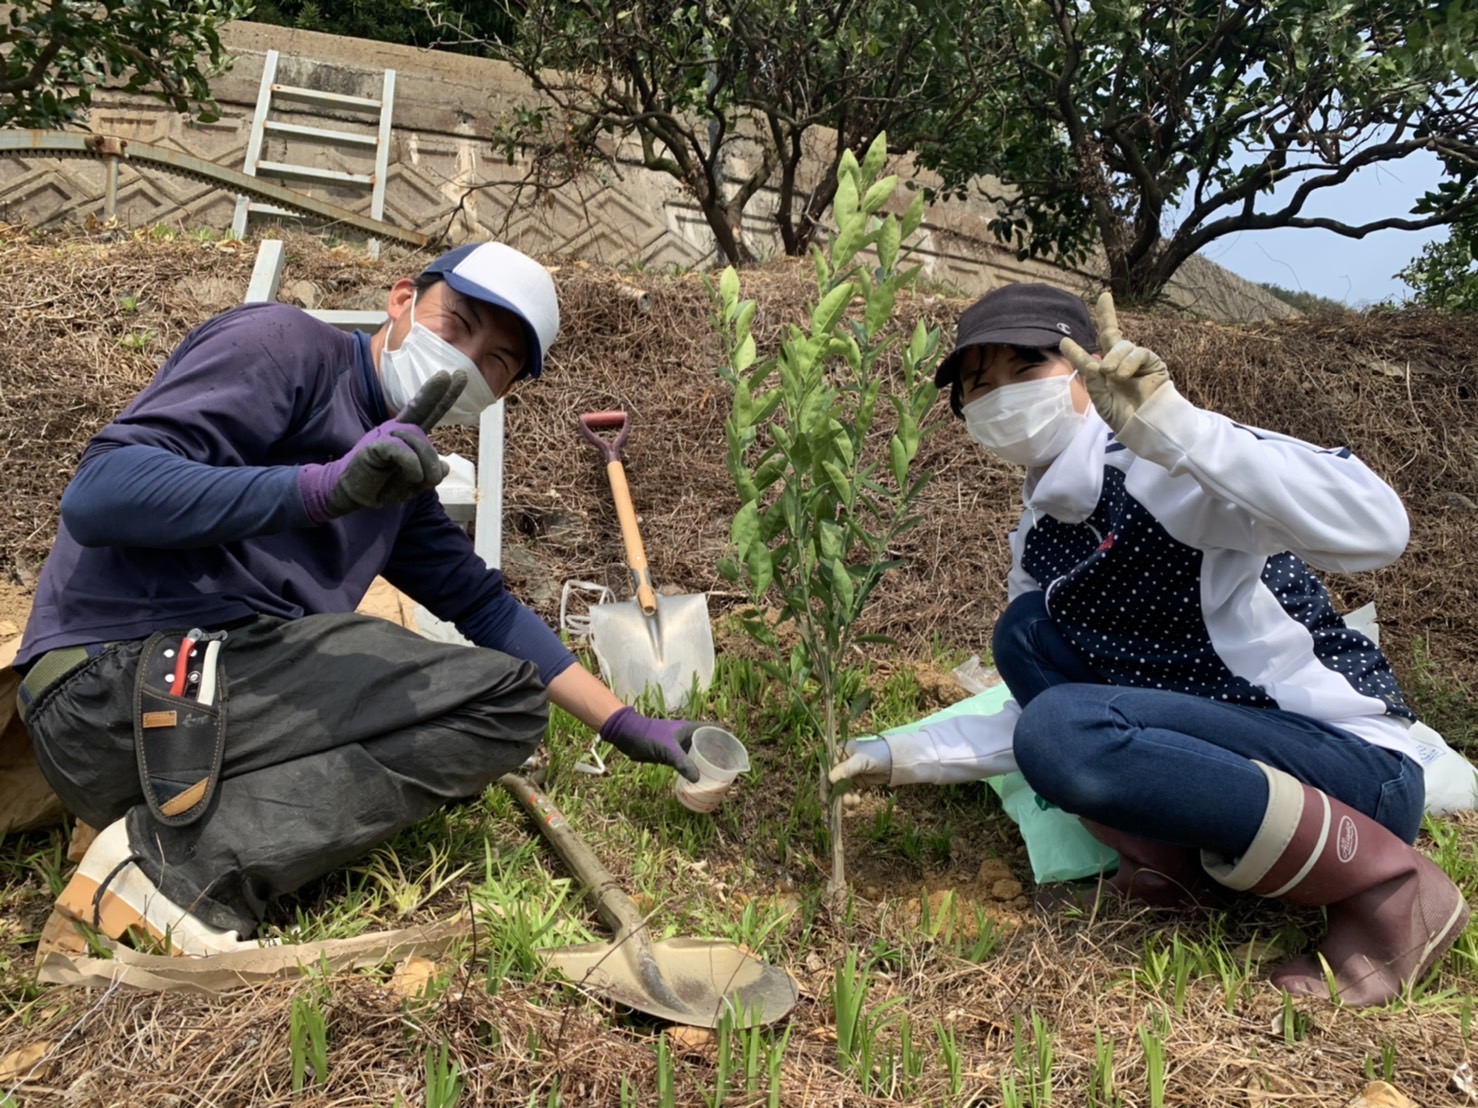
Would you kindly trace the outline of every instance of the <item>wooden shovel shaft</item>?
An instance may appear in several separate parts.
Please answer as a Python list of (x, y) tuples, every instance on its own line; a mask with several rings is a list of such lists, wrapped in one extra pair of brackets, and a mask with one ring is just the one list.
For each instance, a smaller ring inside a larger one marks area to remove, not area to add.
[(622, 462), (618, 458), (607, 462), (607, 473), (612, 491), (637, 601), (644, 615), (653, 616), (657, 609), (656, 595), (652, 585), (648, 564)]
[(618, 935), (642, 931), (644, 921), (634, 902), (619, 886), (614, 877), (570, 826), (560, 810), (545, 793), (525, 777), (515, 773), (509, 773), (500, 778), (500, 783), (526, 811), (538, 826), (540, 831), (573, 874), (578, 878), (593, 901), (603, 922)]

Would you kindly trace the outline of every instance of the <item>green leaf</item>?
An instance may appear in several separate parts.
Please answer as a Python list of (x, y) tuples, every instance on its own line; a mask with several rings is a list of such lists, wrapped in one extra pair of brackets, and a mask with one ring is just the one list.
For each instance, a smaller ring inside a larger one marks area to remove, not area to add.
[(905, 211), (900, 228), (900, 236), (903, 241), (909, 238), (922, 222), (924, 211), (924, 197), (922, 193), (917, 193)]
[(735, 342), (741, 342), (750, 336), (751, 325), (757, 310), (757, 303), (752, 299), (742, 301), (733, 323)]
[(760, 538), (760, 526), (758, 505), (753, 499), (743, 504), (736, 514), (731, 525), (731, 540), (738, 550), (741, 557), (747, 559), (751, 548), (757, 545), (762, 545)]
[(832, 243), (831, 252), (833, 261), (839, 270), (849, 265), (863, 244), (863, 236), (861, 232), (861, 221), (863, 217), (859, 216), (854, 219), (841, 221), (838, 232)]
[[(837, 604), (838, 614), (850, 618), (854, 600), (854, 585), (845, 563), (839, 558), (830, 558), (825, 561), (823, 566), (827, 581), (833, 591)], [(839, 619), (838, 624), (845, 622)]]
[(832, 331), (854, 294), (855, 288), (853, 282), (845, 282), (830, 291), (813, 310), (811, 321), (813, 335), (826, 335)]
[(830, 287), (832, 274), (832, 270), (828, 259), (818, 245), (812, 243), (810, 249), (818, 289), (824, 289)]
[(839, 499), (846, 505), (850, 505), (853, 497), (853, 491), (851, 483), (846, 474), (836, 462), (828, 460), (821, 464)]
[(733, 360), (733, 367), (736, 372), (742, 372), (754, 363), (756, 355), (756, 346), (753, 336), (746, 334), (734, 351)]
[(868, 303), (864, 318), (865, 333), (869, 339), (875, 335), (884, 327), (891, 315), (895, 304), (895, 291), (888, 286), (875, 291)]
[(861, 206), (863, 211), (868, 214), (874, 213), (884, 205), (895, 190), (898, 180), (897, 175), (891, 175), (876, 182), (869, 187), (863, 198)]
[(758, 600), (768, 590), (773, 580), (773, 564), (770, 551), (762, 544), (756, 543), (750, 547), (745, 561), (750, 580), (751, 595)]
[(738, 273), (733, 266), (728, 266), (721, 275), (719, 286), (723, 304), (727, 309), (733, 306), (738, 299), (740, 288)]
[(887, 158), (887, 148), (886, 133), (880, 131), (869, 146), (864, 156), (861, 168), (861, 173), (863, 181), (875, 181), (882, 170)]
[(877, 232), (876, 248), (881, 269), (886, 273), (892, 270), (897, 259), (901, 238), (898, 221), (894, 216), (888, 215)]
[(770, 420), (776, 409), (783, 400), (783, 395), (779, 389), (772, 389), (763, 394), (758, 401), (754, 414), (754, 421), (758, 424), (762, 424)]
[(892, 475), (901, 489), (906, 483), (909, 458), (903, 444), (896, 435), (891, 438), (889, 445), (890, 463)]
[[(839, 181), (833, 201), (833, 216), (840, 229), (845, 230), (851, 225), (859, 223), (862, 217), (859, 207), (857, 185), (851, 178), (844, 178)], [(835, 250), (832, 256), (835, 260)]]
[(911, 359), (916, 363), (922, 360), (926, 355), (932, 343), (937, 341), (938, 335), (926, 328), (923, 321), (919, 320), (916, 324), (908, 346), (908, 353)]
[(818, 530), (818, 540), (819, 552), (822, 557), (839, 558), (843, 552), (843, 546), (844, 540), (842, 528), (832, 521), (821, 521)]
[(855, 196), (860, 170), (855, 154), (849, 149), (845, 149), (838, 161), (838, 183), (845, 181), (851, 182)]

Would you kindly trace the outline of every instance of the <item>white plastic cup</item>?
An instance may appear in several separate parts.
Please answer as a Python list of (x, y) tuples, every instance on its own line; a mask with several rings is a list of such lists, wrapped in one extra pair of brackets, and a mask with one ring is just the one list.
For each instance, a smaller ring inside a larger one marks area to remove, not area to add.
[(700, 774), (698, 783), (690, 782), (680, 774), (675, 775), (675, 793), (680, 803), (691, 811), (709, 813), (717, 809), (738, 775), (750, 768), (748, 754), (742, 743), (731, 733), (721, 727), (706, 725), (695, 730), (690, 746), (688, 757)]

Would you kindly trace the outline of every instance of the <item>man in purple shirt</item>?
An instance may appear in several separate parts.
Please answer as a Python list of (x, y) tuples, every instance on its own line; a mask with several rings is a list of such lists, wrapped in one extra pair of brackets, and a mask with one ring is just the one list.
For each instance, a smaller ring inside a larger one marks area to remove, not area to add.
[[(59, 912), (116, 938), (139, 927), (188, 955), (233, 950), (257, 928), (268, 900), (340, 866), (446, 802), (475, 795), (533, 753), (545, 731), (549, 700), (569, 711), (634, 760), (667, 764), (696, 780), (684, 750), (695, 724), (642, 717), (581, 666), (542, 620), (513, 597), (442, 507), (434, 489), (447, 470), (425, 435), (437, 422), (471, 423), (520, 379), (538, 377), (560, 321), (554, 282), (541, 264), (501, 243), (458, 247), (390, 289), (387, 323), (375, 333), (345, 334), (291, 306), (261, 303), (228, 310), (194, 329), (130, 405), (91, 440), (61, 502), (61, 522), (16, 662), (24, 674), (19, 704), (43, 771), (70, 811), (102, 830), (58, 901)], [(436, 643), (354, 610), (373, 579), (380, 574), (482, 649)]]

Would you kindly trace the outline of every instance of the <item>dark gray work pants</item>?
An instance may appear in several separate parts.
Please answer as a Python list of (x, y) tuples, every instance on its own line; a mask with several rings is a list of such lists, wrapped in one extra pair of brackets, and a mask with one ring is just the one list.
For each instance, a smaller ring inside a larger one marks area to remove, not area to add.
[(221, 780), (206, 813), (190, 826), (168, 827), (156, 820), (143, 798), (136, 759), (132, 700), (141, 641), (112, 645), (42, 691), (26, 719), (42, 771), (71, 812), (98, 829), (126, 816), (131, 848), (140, 855), (139, 865), (169, 898), (214, 926), (250, 935), (261, 920), (267, 902), (343, 865), (448, 801), (475, 796), (534, 752), (547, 724), (547, 696), (534, 665), (495, 651), (433, 642), (381, 619), (356, 615), (321, 615), (290, 621), (264, 618), (230, 631), (220, 656), (227, 686), (227, 728)]

